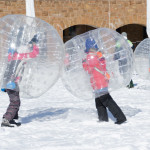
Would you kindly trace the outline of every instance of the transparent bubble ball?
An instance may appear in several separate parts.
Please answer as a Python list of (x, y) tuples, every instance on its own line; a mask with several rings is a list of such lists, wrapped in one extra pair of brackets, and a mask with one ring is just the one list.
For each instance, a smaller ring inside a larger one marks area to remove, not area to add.
[(63, 83), (67, 89), (69, 91), (75, 96), (82, 99), (89, 99), (100, 96), (119, 88), (127, 86), (131, 80), (133, 67), (133, 51), (127, 41), (122, 35), (115, 31), (107, 28), (97, 28), (99, 29), (92, 30), (83, 34), (76, 36), (70, 40), (65, 43), (65, 55), (63, 71), (62, 79)]
[(139, 76), (140, 77), (143, 79), (148, 80), (150, 80), (150, 39), (148, 38), (145, 39), (141, 42), (139, 43), (134, 52), (134, 59), (135, 69)]
[(59, 78), (63, 62), (64, 50), (64, 46), (63, 42), (61, 38), (54, 27), (42, 20), (38, 18), (29, 17), (22, 15), (8, 15), (0, 18), (0, 83), (2, 89), (9, 89), (17, 91), (20, 91), (20, 96), (26, 98), (35, 98), (40, 96), (46, 92), (50, 88), (54, 85)]

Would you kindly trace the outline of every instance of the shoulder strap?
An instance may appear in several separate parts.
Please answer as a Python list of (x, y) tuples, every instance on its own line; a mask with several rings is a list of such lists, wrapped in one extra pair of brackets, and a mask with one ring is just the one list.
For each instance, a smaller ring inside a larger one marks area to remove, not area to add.
[(104, 72), (100, 70), (96, 67), (94, 67), (94, 69), (103, 75), (108, 79), (110, 79), (110, 77), (109, 73), (105, 72)]

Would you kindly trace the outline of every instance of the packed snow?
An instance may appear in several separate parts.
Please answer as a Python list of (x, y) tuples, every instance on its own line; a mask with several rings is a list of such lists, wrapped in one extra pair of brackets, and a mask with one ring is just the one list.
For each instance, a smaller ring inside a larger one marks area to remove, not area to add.
[[(12, 128), (4, 127), (0, 127), (0, 150), (13, 150), (11, 149), (20, 150), (149, 150), (150, 148), (150, 81), (143, 80), (139, 78), (137, 74), (134, 73), (133, 80), (135, 87), (130, 89), (124, 88), (111, 92), (111, 94), (114, 99), (122, 109), (125, 114), (127, 118), (127, 122), (121, 125), (114, 124), (115, 119), (109, 111), (109, 122), (98, 122), (97, 114), (94, 99), (88, 100), (79, 99), (70, 94), (64, 87), (60, 79), (47, 93), (36, 99), (21, 99), (22, 102), (19, 115), (20, 115), (20, 120), (23, 124), (19, 127)], [(0, 122), (2, 117), (5, 112), (9, 102), (8, 97), (6, 93), (0, 93), (1, 104), (0, 107)]]

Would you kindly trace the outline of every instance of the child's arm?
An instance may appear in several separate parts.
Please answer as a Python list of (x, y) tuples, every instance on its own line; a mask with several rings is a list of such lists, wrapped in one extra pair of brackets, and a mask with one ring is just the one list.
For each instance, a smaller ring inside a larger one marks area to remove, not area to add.
[(29, 53), (15, 53), (13, 57), (13, 60), (22, 60), (26, 58), (35, 58), (39, 53), (39, 49), (35, 44), (33, 47), (33, 51)]
[(85, 71), (88, 71), (88, 65), (86, 61), (86, 60), (85, 58), (82, 62), (82, 65)]

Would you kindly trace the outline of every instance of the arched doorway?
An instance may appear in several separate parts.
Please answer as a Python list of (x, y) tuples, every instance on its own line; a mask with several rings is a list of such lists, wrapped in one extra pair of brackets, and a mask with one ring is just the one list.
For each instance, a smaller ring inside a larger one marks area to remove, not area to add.
[(148, 37), (146, 31), (146, 27), (138, 24), (127, 24), (129, 25), (125, 25), (115, 30), (120, 33), (125, 32), (127, 33), (127, 37), (133, 44), (133, 50), (135, 50), (136, 46), (142, 41), (146, 38)]
[(65, 42), (69, 40), (75, 36), (86, 32), (97, 28), (91, 26), (85, 25), (75, 25), (73, 26), (72, 26), (64, 30), (63, 31), (63, 41)]

